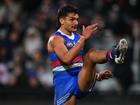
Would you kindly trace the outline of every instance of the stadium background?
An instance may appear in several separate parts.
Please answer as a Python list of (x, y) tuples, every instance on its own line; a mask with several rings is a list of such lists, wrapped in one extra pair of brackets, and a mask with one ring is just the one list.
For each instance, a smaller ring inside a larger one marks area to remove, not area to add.
[(58, 8), (65, 4), (69, 3), (75, 5), (79, 8), (80, 16), (78, 32), (82, 31), (81, 30), (81, 25), (86, 25), (97, 22), (104, 27), (95, 37), (90, 39), (86, 45), (87, 49), (94, 47), (98, 49), (109, 49), (113, 45), (121, 38), (125, 38), (128, 40), (129, 46), (127, 57), (124, 64), (120, 65), (106, 63), (108, 64), (97, 65), (97, 72), (104, 68), (110, 68), (114, 74), (113, 78), (109, 80), (105, 80), (97, 83), (95, 90), (93, 94), (80, 101), (78, 105), (120, 105), (140, 105), (139, 97), (140, 99), (140, 6), (140, 0), (0, 0), (0, 105), (42, 105), (53, 105), (53, 96), (52, 75), (50, 69), (50, 63), (48, 57), (47, 51), (45, 49), (45, 43), (47, 42), (48, 38), (56, 29), (56, 16)]

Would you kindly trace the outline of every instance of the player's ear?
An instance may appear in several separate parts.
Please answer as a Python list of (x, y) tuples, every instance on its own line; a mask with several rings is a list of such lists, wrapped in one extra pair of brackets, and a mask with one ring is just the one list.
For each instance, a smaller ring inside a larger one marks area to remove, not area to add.
[(61, 18), (59, 20), (62, 25), (64, 24), (64, 20), (65, 19)]

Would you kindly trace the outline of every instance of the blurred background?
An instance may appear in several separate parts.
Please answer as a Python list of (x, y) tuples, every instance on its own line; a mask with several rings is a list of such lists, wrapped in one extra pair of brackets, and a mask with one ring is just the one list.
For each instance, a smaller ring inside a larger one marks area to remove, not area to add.
[(79, 8), (80, 15), (79, 26), (78, 31), (81, 32), (81, 26), (90, 24), (94, 23), (98, 23), (102, 28), (100, 32), (92, 38), (86, 43), (86, 49), (93, 47), (100, 49), (109, 49), (121, 38), (126, 38), (128, 41), (129, 47), (126, 60), (124, 64), (119, 65), (107, 63), (108, 64), (97, 65), (97, 72), (105, 68), (109, 68), (113, 73), (113, 78), (96, 83), (95, 92), (88, 96), (84, 100), (78, 101), (78, 105), (119, 105), (140, 105), (140, 42), (140, 0), (0, 0), (0, 105), (53, 105), (53, 98), (54, 94), (53, 90), (52, 77), (53, 77), (50, 69), (50, 63), (46, 49), (46, 44), (48, 39), (51, 34), (57, 30), (56, 23), (56, 15), (59, 8), (65, 4), (73, 4)]

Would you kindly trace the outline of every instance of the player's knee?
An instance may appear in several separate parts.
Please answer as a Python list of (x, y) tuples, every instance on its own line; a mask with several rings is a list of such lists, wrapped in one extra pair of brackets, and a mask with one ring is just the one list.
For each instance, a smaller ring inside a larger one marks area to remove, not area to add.
[(85, 60), (91, 60), (92, 61), (92, 59), (91, 59), (93, 54), (96, 50), (95, 48), (91, 48), (86, 54), (85, 56)]

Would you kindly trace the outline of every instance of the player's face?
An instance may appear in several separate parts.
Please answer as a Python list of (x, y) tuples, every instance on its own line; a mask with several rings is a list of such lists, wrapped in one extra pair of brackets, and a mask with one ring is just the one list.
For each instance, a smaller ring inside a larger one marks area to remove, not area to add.
[(63, 26), (67, 31), (72, 32), (76, 31), (77, 29), (78, 23), (79, 15), (75, 13), (70, 13), (65, 17), (63, 17), (63, 22), (64, 20), (63, 25)]

